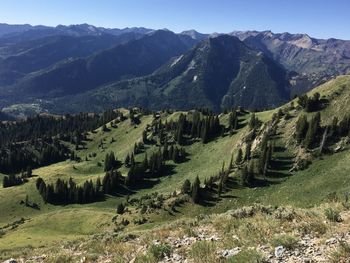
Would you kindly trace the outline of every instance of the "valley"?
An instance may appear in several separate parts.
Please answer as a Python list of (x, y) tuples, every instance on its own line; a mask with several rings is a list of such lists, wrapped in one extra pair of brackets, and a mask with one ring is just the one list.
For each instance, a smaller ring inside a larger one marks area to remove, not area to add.
[[(350, 157), (346, 119), (350, 96), (350, 77), (345, 75), (337, 77), (307, 93), (309, 104), (317, 93), (320, 98), (310, 113), (300, 97), (273, 110), (252, 112), (240, 107), (216, 115), (207, 109), (183, 111), (166, 110), (153, 112), (138, 108), (126, 109), (105, 113), (103, 118), (96, 116), (86, 122), (86, 131), (81, 130), (81, 138), (76, 134), (69, 137), (71, 127), (67, 125), (67, 140), (62, 132), (59, 143), (66, 146), (72, 152), (66, 160), (48, 165), (40, 165), (32, 171), (33, 177), (28, 178), (23, 184), (0, 189), (1, 218), (0, 257), (3, 261), (11, 257), (53, 262), (102, 261), (112, 259), (118, 262), (154, 262), (165, 260), (164, 256), (175, 262), (186, 259), (190, 262), (263, 262), (270, 257), (271, 262), (278, 262), (275, 249), (282, 245), (281, 258), (296, 260), (293, 253), (297, 250), (306, 258), (305, 251), (313, 241), (319, 248), (326, 242), (331, 242), (331, 251), (310, 252), (311, 259), (338, 260), (347, 255), (347, 248), (342, 248), (343, 241), (348, 242), (347, 227), (349, 223), (347, 198), (350, 185), (348, 161)], [(107, 155), (113, 152), (119, 163), (112, 170), (120, 172), (118, 187), (109, 194), (103, 193), (104, 198), (83, 204), (51, 204), (44, 201), (36, 186), (37, 179), (41, 178), (47, 183), (54, 183), (59, 179), (67, 181), (71, 178), (79, 186), (90, 180), (95, 184), (98, 177), (103, 178), (106, 174)], [(132, 155), (136, 166), (143, 164), (147, 155), (148, 161), (159, 152), (164, 156), (165, 145), (182, 148), (184, 153), (180, 159), (165, 158), (160, 173), (153, 174), (152, 166), (138, 173), (144, 175), (134, 184), (128, 184), (122, 180), (131, 176), (132, 165), (127, 164), (126, 157)], [(308, 130), (298, 143), (301, 116), (306, 116), (310, 126), (317, 113), (321, 113), (319, 127), (316, 131)], [(221, 124), (210, 133), (200, 124), (197, 133), (195, 123), (197, 118), (205, 123), (206, 118), (217, 118)], [(194, 196), (193, 187), (197, 177), (200, 182), (198, 195)], [(192, 184), (191, 193), (183, 189), (186, 178)], [(308, 134), (314, 132), (313, 142), (308, 141)], [(327, 132), (336, 127), (337, 135)], [(180, 121), (185, 115), (187, 120), (181, 126)], [(179, 135), (179, 127), (183, 127), (183, 134)], [(342, 222), (337, 222), (337, 215), (342, 217)], [(118, 212), (121, 203), (126, 207)], [(26, 204), (37, 204), (37, 209)], [(62, 119), (62, 128), (68, 119)], [(6, 175), (0, 175), (2, 183)]]

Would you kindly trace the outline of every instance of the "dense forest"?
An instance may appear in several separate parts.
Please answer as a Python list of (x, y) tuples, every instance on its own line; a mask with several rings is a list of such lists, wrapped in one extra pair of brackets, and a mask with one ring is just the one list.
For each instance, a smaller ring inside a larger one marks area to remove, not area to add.
[(94, 114), (82, 113), (75, 115), (56, 116), (44, 115), (40, 115), (28, 118), (23, 121), (5, 122), (0, 123), (0, 172), (7, 173), (15, 173), (23, 170), (30, 166), (34, 168), (50, 164), (64, 160), (74, 155), (70, 149), (61, 142), (68, 142), (74, 145), (77, 150), (86, 138), (86, 133), (95, 129), (115, 119), (123, 119), (124, 117), (120, 111), (109, 110), (99, 114)]

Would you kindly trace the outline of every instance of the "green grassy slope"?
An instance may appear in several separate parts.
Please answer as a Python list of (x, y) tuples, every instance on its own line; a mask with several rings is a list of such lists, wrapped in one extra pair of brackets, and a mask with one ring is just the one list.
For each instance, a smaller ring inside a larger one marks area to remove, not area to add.
[[(181, 217), (192, 217), (202, 213), (212, 213), (223, 212), (228, 209), (255, 202), (276, 205), (291, 205), (303, 207), (309, 207), (323, 202), (329, 193), (336, 191), (341, 194), (350, 191), (350, 169), (348, 165), (350, 158), (350, 151), (346, 150), (332, 155), (325, 155), (315, 160), (306, 170), (293, 173), (289, 172), (295, 149), (290, 144), (290, 137), (299, 114), (305, 114), (300, 110), (290, 110), (291, 119), (281, 121), (278, 127), (278, 131), (281, 136), (275, 138), (276, 144), (281, 150), (277, 151), (274, 155), (276, 162), (272, 170), (277, 176), (269, 179), (269, 186), (253, 188), (244, 188), (233, 185), (220, 199), (205, 206), (189, 204), (179, 207), (179, 212), (174, 215), (163, 212), (151, 216), (153, 222), (139, 227), (140, 230), (151, 227), (159, 223)], [(80, 238), (90, 234), (113, 230), (112, 218), (115, 214), (115, 209), (118, 203), (125, 200), (125, 197), (108, 196), (105, 201), (82, 205), (55, 206), (44, 204), (35, 187), (35, 178), (31, 178), (27, 184), (6, 189), (0, 188), (0, 227), (24, 218), (24, 223), (13, 229), (7, 230), (5, 235), (0, 238), (0, 250), (6, 258), (6, 251), (33, 246), (34, 247), (50, 245), (61, 240), (70, 240)], [(34, 170), (33, 174), (41, 177), (48, 181), (53, 181), (59, 178), (67, 179), (71, 176), (77, 183), (82, 183), (88, 179), (95, 179), (104, 175), (103, 163), (106, 153), (114, 151), (118, 159), (123, 161), (126, 155), (132, 151), (135, 142), (141, 139), (144, 128), (152, 122), (153, 117), (150, 115), (141, 117), (141, 124), (136, 126), (131, 125), (129, 120), (119, 123), (117, 128), (113, 128), (108, 124), (109, 131), (105, 132), (99, 129), (89, 135), (84, 149), (77, 150), (77, 154), (82, 158), (81, 162), (66, 161)], [(186, 178), (192, 181), (197, 175), (203, 183), (205, 178), (215, 174), (221, 169), (223, 162), (227, 165), (232, 155), (235, 154), (248, 127), (244, 127), (232, 136), (226, 135), (218, 138), (206, 144), (196, 142), (185, 147), (189, 160), (180, 164), (168, 163), (174, 166), (172, 175), (163, 177), (152, 187), (138, 191), (135, 195), (140, 196), (153, 192), (170, 193), (179, 189)], [(329, 104), (322, 112), (322, 121), (329, 123), (334, 115), (342, 116), (349, 111), (350, 89), (350, 76), (341, 76), (318, 88), (314, 92), (318, 91), (329, 100)], [(30, 200), (39, 204), (41, 209), (37, 210), (20, 205), (20, 201), (25, 199), (27, 194)], [(269, 121), (277, 109), (256, 114), (261, 121)], [(163, 119), (177, 119), (179, 112), (168, 115), (164, 114)], [(228, 115), (222, 114), (220, 118), (222, 123), (227, 123)], [(148, 153), (153, 150), (155, 146), (145, 145)], [(242, 123), (246, 122), (250, 114), (241, 117)], [(135, 160), (142, 160), (144, 154), (137, 154)], [(90, 153), (96, 153), (96, 157), (85, 159)], [(120, 171), (125, 175), (128, 170), (123, 166)], [(99, 147), (101, 139), (104, 143), (104, 150)], [(230, 177), (234, 178), (238, 175), (233, 171)]]

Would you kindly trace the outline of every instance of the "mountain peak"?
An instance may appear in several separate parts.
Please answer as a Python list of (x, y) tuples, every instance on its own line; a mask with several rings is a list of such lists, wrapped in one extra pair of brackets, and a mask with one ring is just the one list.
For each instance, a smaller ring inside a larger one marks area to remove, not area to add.
[(198, 40), (202, 40), (208, 37), (208, 34), (204, 34), (200, 33), (197, 31), (193, 29), (189, 30), (183, 31), (179, 34), (184, 35), (186, 35), (191, 37), (193, 39)]

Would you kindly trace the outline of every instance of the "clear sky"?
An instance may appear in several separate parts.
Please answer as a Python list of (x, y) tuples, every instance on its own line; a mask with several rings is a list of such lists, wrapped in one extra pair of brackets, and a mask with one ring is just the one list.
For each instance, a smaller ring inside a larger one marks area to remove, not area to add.
[(89, 23), (98, 26), (123, 28), (124, 27), (142, 26), (156, 29), (167, 28), (176, 32), (188, 29), (193, 29), (206, 33), (218, 32), (223, 33), (235, 30), (270, 30), (277, 32), (306, 33), (314, 37), (323, 38), (335, 38), (350, 39), (350, 0), (0, 0), (0, 22), (13, 24), (18, 23), (43, 24), (48, 25)]

